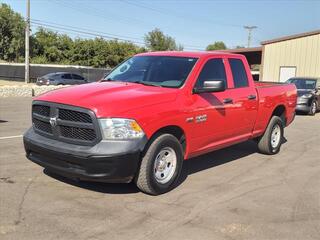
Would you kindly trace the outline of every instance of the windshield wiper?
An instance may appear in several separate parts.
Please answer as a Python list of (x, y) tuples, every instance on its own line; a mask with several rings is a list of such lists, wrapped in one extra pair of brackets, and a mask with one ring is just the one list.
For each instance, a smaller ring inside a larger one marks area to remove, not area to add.
[(156, 84), (148, 82), (142, 81), (134, 81), (130, 83), (136, 83), (148, 86), (152, 86), (161, 87), (161, 85)]
[(110, 81), (115, 81), (113, 79), (109, 78), (101, 80), (101, 82)]

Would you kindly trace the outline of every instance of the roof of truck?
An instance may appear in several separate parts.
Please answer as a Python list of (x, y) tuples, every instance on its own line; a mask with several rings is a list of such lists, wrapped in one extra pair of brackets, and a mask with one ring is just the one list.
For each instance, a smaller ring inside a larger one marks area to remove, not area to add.
[(228, 53), (224, 51), (200, 51), (196, 52), (180, 51), (161, 51), (157, 52), (149, 52), (137, 54), (137, 56), (163, 56), (188, 57), (192, 57), (197, 58), (215, 55), (222, 55), (235, 56), (239, 56), (239, 54)]

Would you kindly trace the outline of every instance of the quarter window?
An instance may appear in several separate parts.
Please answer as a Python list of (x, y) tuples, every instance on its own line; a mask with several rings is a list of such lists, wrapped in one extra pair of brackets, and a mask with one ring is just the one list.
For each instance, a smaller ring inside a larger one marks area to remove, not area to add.
[(229, 61), (233, 77), (234, 84), (235, 88), (247, 87), (248, 85), (248, 80), (246, 71), (244, 66), (242, 60), (238, 59), (229, 59)]
[(207, 61), (202, 70), (198, 78), (196, 85), (197, 88), (202, 88), (204, 83), (204, 81), (213, 80), (222, 80), (225, 82), (225, 86), (227, 86), (227, 82), (224, 64), (223, 61), (223, 59), (219, 58), (214, 58), (216, 59), (211, 59), (208, 61)]

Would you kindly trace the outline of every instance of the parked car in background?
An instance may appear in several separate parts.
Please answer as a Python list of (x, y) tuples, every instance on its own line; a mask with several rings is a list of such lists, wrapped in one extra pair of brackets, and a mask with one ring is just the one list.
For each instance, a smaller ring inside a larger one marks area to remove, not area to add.
[(298, 91), (298, 98), (296, 107), (296, 111), (308, 113), (310, 115), (315, 115), (315, 114), (320, 108), (320, 78), (297, 77), (296, 77), (295, 78), (291, 78), (286, 82), (295, 84)]
[(88, 82), (85, 78), (78, 74), (76, 74), (68, 72), (58, 72), (54, 73), (50, 73), (38, 78), (36, 84), (39, 85), (70, 85), (83, 84)]
[(260, 71), (251, 70), (252, 77), (254, 81), (259, 81), (260, 75)]

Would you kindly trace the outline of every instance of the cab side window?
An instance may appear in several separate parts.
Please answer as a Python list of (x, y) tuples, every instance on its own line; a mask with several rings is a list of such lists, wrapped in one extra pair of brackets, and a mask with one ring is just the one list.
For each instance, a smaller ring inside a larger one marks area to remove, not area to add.
[(234, 85), (235, 89), (236, 88), (246, 87), (249, 86), (248, 81), (247, 74), (243, 63), (241, 59), (229, 59), (229, 61), (233, 77)]
[(64, 79), (72, 79), (71, 74), (63, 74), (62, 77)]
[(80, 80), (84, 80), (84, 78), (76, 74), (72, 74), (73, 79)]
[(195, 88), (202, 88), (204, 83), (204, 81), (213, 80), (222, 80), (225, 82), (225, 86), (227, 86), (227, 81), (225, 69), (223, 61), (223, 59), (219, 58), (214, 58), (216, 59), (211, 59), (207, 61), (202, 69), (197, 81)]

